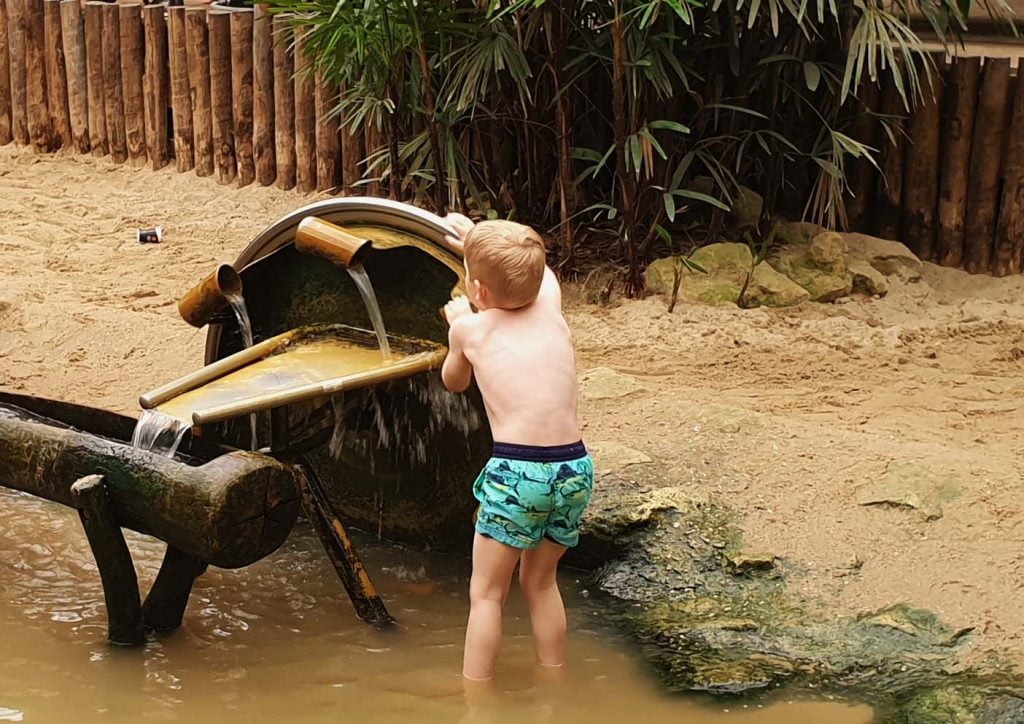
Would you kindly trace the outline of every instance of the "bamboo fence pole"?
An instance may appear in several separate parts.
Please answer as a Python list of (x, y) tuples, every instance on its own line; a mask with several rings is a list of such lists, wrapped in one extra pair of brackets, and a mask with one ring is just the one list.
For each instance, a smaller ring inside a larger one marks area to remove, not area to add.
[(939, 183), (940, 127), (945, 68), (945, 55), (937, 53), (929, 56), (936, 72), (932, 73), (928, 70), (926, 59), (919, 71), (926, 80), (930, 77), (930, 84), (926, 83), (923, 102), (914, 110), (909, 125), (909, 139), (904, 168), (904, 192), (901, 239), (921, 258), (929, 261), (933, 257), (936, 239), (937, 203)]
[(295, 64), (292, 48), (293, 34), (286, 17), (278, 16), (273, 18), (273, 38), (274, 92), (276, 183), (277, 187), (286, 190), (294, 188), (296, 183), (295, 114), (295, 101), (293, 76)]
[(253, 25), (253, 150), (256, 180), (261, 186), (268, 186), (274, 183), (276, 176), (274, 82), (274, 62), (272, 28), (272, 18), (265, 4), (255, 5)]
[(44, 11), (45, 59), (46, 66), (48, 102), (52, 135), (52, 148), (61, 148), (71, 145), (72, 138), (68, 97), (67, 74), (62, 35), (60, 0), (44, 0), (43, 6)]
[(145, 133), (149, 156), (153, 170), (158, 170), (167, 165), (169, 158), (168, 120), (167, 113), (169, 107), (168, 90), (168, 64), (167, 31), (164, 6), (160, 5), (144, 6), (143, 13), (145, 44), (144, 100), (146, 121)]
[(903, 173), (906, 139), (905, 140), (906, 112), (902, 99), (891, 77), (887, 75), (882, 88), (881, 114), (888, 117), (890, 138), (886, 135), (883, 140), (879, 163), (881, 171), (876, 198), (876, 233), (883, 238), (894, 239), (899, 238), (903, 190)]
[(84, 25), (87, 77), (87, 123), (89, 134), (91, 151), (94, 156), (105, 156), (108, 152), (108, 145), (104, 105), (102, 30), (102, 15), (104, 3), (95, 0), (91, 0), (85, 4), (84, 15)]
[(121, 66), (120, 14), (118, 5), (114, 3), (105, 3), (102, 8), (102, 39), (104, 92), (105, 96), (104, 105), (110, 155), (114, 163), (124, 163), (128, 158), (127, 147), (125, 110)]
[(62, 39), (66, 68), (66, 80), (68, 92), (69, 118), (72, 141), (75, 148), (79, 153), (88, 153), (90, 149), (88, 122), (88, 102), (85, 37), (81, 2), (77, 0), (60, 0), (60, 11), (62, 30)]
[(210, 55), (207, 31), (206, 10), (202, 8), (187, 8), (185, 14), (186, 40), (186, 55), (188, 70), (189, 90), (192, 103), (192, 119), (196, 176), (202, 177), (211, 176), (214, 171), (213, 140), (211, 114), (210, 68)]
[(208, 28), (212, 135), (218, 184), (229, 184), (237, 177), (237, 167), (235, 155), (234, 124), (232, 112), (230, 15), (226, 10), (212, 10), (207, 13)]
[(992, 272), (997, 276), (1021, 273), (1024, 268), (1024, 73), (1018, 65), (1013, 102), (1012, 119), (1009, 127), (1002, 186), (1002, 195), (996, 231)]
[(302, 33), (297, 32), (294, 45), (295, 67), (295, 137), (296, 159), (296, 189), (303, 194), (313, 191), (317, 188), (316, 146), (315, 84), (311, 64), (304, 50), (304, 38)]
[(26, 88), (26, 95), (28, 126), (30, 140), (36, 152), (46, 152), (50, 150), (52, 134), (48, 105), (45, 54), (45, 32), (43, 0), (23, 0), (24, 7)]
[(238, 166), (237, 182), (239, 187), (252, 183), (255, 178), (255, 165), (253, 155), (253, 12), (232, 12), (230, 19), (232, 84), (232, 92), (235, 138), (235, 150)]
[(338, 117), (334, 111), (338, 101), (338, 91), (334, 83), (325, 78), (321, 72), (316, 72), (315, 81), (316, 145), (318, 190), (325, 191), (334, 189), (338, 186), (340, 145)]
[(9, 38), (7, 14), (7, 0), (0, 0), (0, 145), (9, 144), (13, 139), (11, 111), (11, 79), (9, 61)]
[(27, 93), (25, 32), (24, 25), (24, 0), (7, 0), (9, 59), (9, 69), (11, 89), (11, 123), (13, 140), (20, 145), (26, 145), (30, 142), (27, 121)]
[(964, 266), (970, 273), (982, 273), (990, 270), (996, 218), (998, 213), (1000, 172), (1004, 146), (1004, 132), (1008, 102), (1010, 58), (987, 58), (984, 63), (982, 83), (977, 106), (969, 175), (964, 247)]
[(936, 249), (936, 261), (945, 266), (958, 267), (962, 264), (970, 162), (981, 66), (981, 57), (955, 57), (948, 73), (946, 115), (943, 131), (943, 141)]
[(128, 160), (131, 168), (143, 168), (148, 160), (146, 136), (144, 74), (145, 58), (144, 33), (142, 14), (142, 6), (138, 4), (125, 4), (120, 6), (120, 32), (121, 68), (124, 97), (125, 132)]
[(186, 172), (194, 169), (194, 146), (193, 113), (188, 71), (185, 20), (186, 10), (183, 4), (168, 8), (168, 36), (170, 68), (171, 100), (173, 123), (175, 165), (178, 172)]
[[(847, 196), (846, 207), (848, 227), (854, 230), (862, 229), (868, 221), (870, 202), (875, 193), (876, 170), (870, 160), (863, 158), (856, 161), (852, 193)], [(853, 132), (855, 140), (875, 150), (879, 147), (879, 130), (876, 116), (880, 100), (880, 93), (878, 83), (868, 81), (863, 84), (859, 97), (862, 105), (860, 114), (854, 122)]]

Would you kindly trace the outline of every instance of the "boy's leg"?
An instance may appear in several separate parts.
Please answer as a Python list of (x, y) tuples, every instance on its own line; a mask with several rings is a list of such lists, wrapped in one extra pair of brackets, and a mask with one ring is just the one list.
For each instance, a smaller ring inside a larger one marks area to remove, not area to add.
[(465, 643), (463, 676), (475, 680), (487, 680), (493, 676), (495, 661), (500, 647), (502, 627), (502, 609), (511, 581), (511, 577), (521, 553), (519, 549), (498, 542), (477, 532), (474, 539), (472, 575), (470, 585), (470, 597), (471, 605)]
[(529, 607), (537, 659), (542, 666), (559, 668), (564, 662), (566, 631), (566, 616), (562, 599), (557, 584), (557, 567), (560, 559), (567, 549), (545, 538), (537, 549), (522, 552), (519, 576), (520, 583)]

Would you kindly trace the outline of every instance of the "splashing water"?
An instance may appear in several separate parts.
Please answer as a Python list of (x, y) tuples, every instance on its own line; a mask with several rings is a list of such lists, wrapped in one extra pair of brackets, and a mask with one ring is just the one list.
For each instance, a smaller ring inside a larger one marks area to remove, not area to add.
[(174, 457), (186, 433), (191, 427), (190, 423), (154, 410), (144, 410), (133, 432), (132, 443), (133, 447), (169, 457)]
[[(249, 317), (246, 304), (244, 298), (241, 294), (227, 294), (226, 297), (232, 308), (238, 321), (240, 330), (245, 348), (253, 347), (254, 342), (251, 321)], [(256, 413), (251, 413), (250, 418), (251, 442), (251, 450), (258, 450), (257, 430), (258, 420)]]
[(372, 325), (377, 337), (383, 361), (388, 363), (391, 359), (390, 349), (383, 320), (372, 284), (364, 267), (360, 263), (350, 265), (347, 269), (362, 297)]

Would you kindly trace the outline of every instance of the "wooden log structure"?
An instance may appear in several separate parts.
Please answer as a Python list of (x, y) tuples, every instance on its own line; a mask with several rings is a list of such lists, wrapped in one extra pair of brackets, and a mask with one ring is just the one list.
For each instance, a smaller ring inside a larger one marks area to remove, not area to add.
[[(868, 158), (856, 160), (853, 189), (846, 201), (846, 208), (848, 227), (854, 229), (863, 226), (875, 191), (876, 169)], [(867, 79), (861, 86), (860, 100), (862, 107), (854, 123), (853, 133), (855, 140), (874, 150), (880, 147), (878, 122), (875, 115), (878, 111), (880, 96), (878, 84)]]
[[(373, 157), (384, 149), (385, 141), (381, 131), (371, 119), (365, 125), (365, 157), (367, 160), (367, 166), (366, 171), (370, 177), (379, 176), (379, 172), (369, 170), (369, 159)], [(369, 196), (386, 196), (383, 184), (377, 180), (368, 182), (365, 187)]]
[(168, 7), (168, 35), (171, 95), (171, 103), (173, 118), (173, 138), (175, 165), (177, 172), (191, 171), (195, 166), (194, 149), (193, 113), (187, 57), (186, 26), (186, 10), (183, 4)]
[(364, 134), (361, 129), (354, 131), (346, 121), (346, 117), (343, 111), (339, 118), (341, 141), (342, 179), (343, 192), (347, 195), (358, 195), (362, 194), (362, 188), (359, 184), (362, 178), (362, 172), (361, 165), (365, 157), (364, 148)]
[(169, 160), (169, 137), (167, 112), (170, 106), (168, 95), (169, 85), (167, 35), (164, 5), (151, 5), (143, 7), (143, 15), (146, 53), (145, 60), (144, 85), (146, 126), (145, 133), (149, 157), (153, 171), (165, 167)]
[(235, 149), (235, 133), (232, 106), (231, 40), (229, 12), (222, 10), (212, 10), (207, 13), (208, 30), (211, 104), (212, 136), (217, 180), (219, 184), (228, 184), (235, 180), (237, 173), (237, 167)]
[(884, 134), (879, 164), (881, 173), (877, 190), (875, 227), (877, 235), (889, 239), (898, 239), (900, 235), (903, 187), (903, 172), (906, 141), (905, 134), (905, 117), (907, 112), (902, 99), (891, 77), (887, 75), (882, 90), (880, 109), (881, 114), (886, 117), (888, 125), (888, 134)]
[(131, 556), (110, 500), (103, 476), (94, 474), (80, 479), (73, 483), (70, 490), (95, 559), (102, 583), (108, 618), (108, 641), (113, 644), (131, 646), (143, 644), (145, 637), (137, 576)]
[(21, 145), (26, 145), (30, 142), (28, 130), (27, 111), (27, 98), (26, 55), (24, 19), (24, 0), (6, 0), (10, 81), (11, 91), (11, 124), (13, 141)]
[(238, 568), (257, 561), (277, 549), (287, 536), (297, 516), (300, 501), (294, 468), (269, 457), (231, 451), (202, 464), (191, 464), (133, 448), (129, 444), (66, 427), (23, 409), (0, 403), (0, 484), (73, 507), (75, 503), (69, 488), (74, 480), (101, 471), (120, 525), (158, 538), (183, 552), (217, 567)]
[(923, 260), (932, 260), (936, 241), (938, 196), (941, 112), (944, 87), (945, 63), (945, 54), (937, 53), (930, 56), (932, 69), (923, 64), (918, 71), (924, 82), (924, 99), (914, 111), (909, 122), (909, 137), (904, 167), (902, 228), (901, 239)]
[(143, 168), (148, 160), (148, 152), (146, 144), (146, 128), (144, 74), (145, 58), (144, 29), (142, 17), (142, 6), (137, 4), (122, 4), (119, 9), (121, 61), (122, 78), (124, 98), (125, 134), (128, 160), (131, 168)]
[(207, 569), (206, 563), (201, 559), (169, 545), (158, 574), (142, 607), (142, 618), (148, 628), (158, 631), (168, 631), (180, 627), (195, 579)]
[(66, 65), (62, 37), (60, 0), (44, 0), (43, 6), (44, 11), (45, 58), (47, 81), (47, 93), (52, 135), (51, 144), (52, 148), (62, 148), (72, 144)]
[(30, 142), (36, 151), (42, 153), (51, 150), (52, 134), (48, 104), (45, 53), (45, 30), (43, 0), (21, 0), (24, 8), (26, 88), (27, 118)]
[(295, 102), (293, 73), (295, 68), (295, 62), (292, 50), (292, 31), (285, 16), (278, 15), (273, 18), (274, 107), (276, 182), (278, 188), (288, 190), (294, 188), (296, 183)]
[(82, 5), (78, 0), (60, 0), (60, 14), (62, 30), (62, 41), (66, 68), (69, 116), (72, 144), (79, 153), (89, 153), (90, 147), (88, 120), (88, 99), (85, 36)]
[(238, 167), (237, 181), (239, 188), (251, 184), (255, 178), (255, 166), (253, 151), (253, 13), (240, 11), (231, 13), (230, 23), (231, 45), (232, 95), (235, 135), (235, 151)]
[(984, 65), (982, 81), (978, 99), (969, 174), (964, 246), (964, 267), (971, 273), (986, 273), (991, 267), (992, 251), (999, 201), (999, 185), (1003, 156), (1010, 73), (1010, 58), (987, 58)]
[(11, 94), (9, 56), (9, 37), (7, 19), (7, 0), (0, 0), (0, 145), (9, 144), (13, 139), (11, 112)]
[(341, 171), (339, 126), (336, 108), (338, 101), (338, 87), (318, 71), (315, 78), (316, 146), (317, 168), (317, 188), (321, 191), (330, 191), (338, 186)]
[(192, 121), (194, 144), (195, 170), (197, 176), (205, 177), (214, 174), (214, 150), (211, 114), (210, 57), (205, 8), (187, 8), (185, 16), (186, 34), (186, 49), (189, 79), (189, 88), (192, 101)]
[(110, 156), (113, 163), (123, 163), (128, 159), (123, 87), (121, 69), (121, 53), (120, 13), (117, 3), (104, 3), (102, 10), (102, 19), (103, 73), (105, 100), (104, 106)]
[(268, 186), (274, 183), (276, 175), (274, 82), (274, 56), (273, 47), (272, 18), (265, 4), (255, 5), (253, 24), (253, 149), (256, 181), (262, 186)]
[(105, 156), (108, 152), (108, 145), (104, 104), (103, 60), (102, 37), (102, 16), (104, 3), (97, 0), (89, 0), (84, 7), (84, 29), (86, 53), (87, 83), (87, 122), (89, 133), (91, 151), (94, 156)]
[(982, 60), (978, 57), (955, 57), (947, 76), (946, 116), (943, 135), (936, 249), (936, 261), (944, 266), (959, 267), (962, 262), (972, 139), (974, 134), (975, 114)]
[(296, 188), (299, 193), (305, 194), (317, 189), (316, 145), (315, 78), (310, 60), (305, 52), (303, 32), (296, 32), (294, 48), (295, 68), (294, 94), (295, 98), (295, 139), (296, 161)]
[(1019, 66), (1014, 85), (1012, 117), (1008, 131), (1002, 187), (1002, 196), (996, 229), (992, 273), (997, 276), (1021, 273), (1024, 269), (1024, 73)]

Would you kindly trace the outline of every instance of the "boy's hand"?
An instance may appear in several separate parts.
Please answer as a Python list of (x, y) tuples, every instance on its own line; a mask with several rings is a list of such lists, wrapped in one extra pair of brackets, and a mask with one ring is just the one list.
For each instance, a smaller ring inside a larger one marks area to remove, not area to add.
[(465, 237), (474, 226), (474, 222), (464, 215), (457, 213), (450, 213), (443, 218), (453, 227), (457, 234), (457, 237), (449, 235), (445, 237), (448, 244), (460, 252), (463, 251)]
[(464, 296), (459, 296), (448, 302), (444, 308), (444, 315), (449, 325), (453, 324), (457, 318), (473, 313), (468, 298)]

